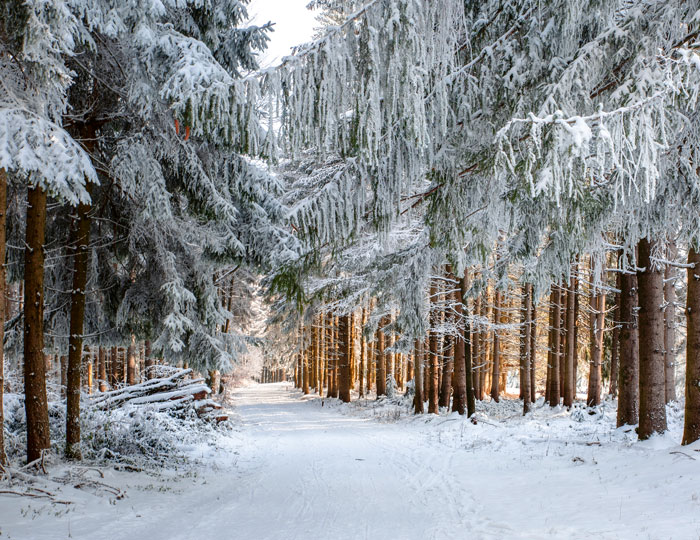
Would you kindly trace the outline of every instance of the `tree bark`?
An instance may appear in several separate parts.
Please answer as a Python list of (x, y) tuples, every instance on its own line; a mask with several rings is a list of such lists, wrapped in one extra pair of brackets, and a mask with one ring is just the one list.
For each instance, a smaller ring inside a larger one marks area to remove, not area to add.
[(302, 361), (302, 374), (303, 394), (307, 396), (310, 392), (310, 371), (308, 350), (305, 344), (305, 329), (302, 323), (301, 329), (300, 344), (300, 353)]
[[(439, 382), (439, 363), (438, 336), (436, 331), (438, 320), (438, 311), (433, 304), (430, 312), (430, 333), (429, 342), (430, 366), (428, 386), (428, 397), (429, 405), (428, 412), (431, 414), (439, 414), (438, 404)], [(432, 284), (430, 290), (431, 303), (435, 304), (438, 294), (438, 290), (436, 285)]]
[[(461, 415), (466, 414), (468, 387), (471, 387), (471, 369), (467, 370), (467, 365), (465, 341), (469, 339), (469, 329), (466, 323), (464, 323), (464, 328), (458, 331), (458, 335), (455, 341), (454, 350), (454, 365), (453, 388), (454, 393), (453, 398), (452, 410), (457, 412)], [(457, 327), (460, 328), (465, 312), (464, 305), (467, 286), (467, 276), (466, 269), (459, 282), (459, 288), (454, 294), (456, 318)], [(454, 276), (450, 273), (450, 277)]]
[(350, 402), (351, 396), (351, 387), (352, 383), (351, 378), (351, 315), (344, 315), (339, 318), (339, 346), (340, 350), (339, 359), (339, 397), (342, 402), (346, 403)]
[(7, 318), (6, 292), (7, 288), (5, 266), (6, 236), (7, 190), (7, 175), (4, 168), (0, 168), (0, 465), (6, 465), (6, 458), (4, 440), (4, 409), (3, 405), (4, 387), (5, 382), (4, 377), (4, 324)]
[(575, 378), (574, 367), (575, 345), (576, 313), (575, 308), (576, 294), (577, 296), (576, 278), (571, 277), (570, 288), (566, 296), (566, 310), (567, 314), (566, 321), (567, 325), (566, 332), (566, 348), (563, 363), (564, 380), (563, 393), (563, 403), (565, 407), (571, 408), (576, 397), (575, 392)]
[(530, 376), (530, 399), (532, 403), (536, 403), (536, 356), (537, 348), (536, 350), (537, 340), (537, 313), (536, 298), (534, 298), (534, 287), (531, 288), (532, 294), (531, 302), (530, 331), (530, 349), (531, 353)]
[[(482, 400), (483, 397), (481, 391), (481, 367), (480, 362), (481, 358), (480, 347), (480, 332), (478, 323), (471, 329), (472, 331), (470, 338), (471, 348), (471, 360), (472, 382), (474, 393), (475, 400)], [(473, 303), (473, 310), (475, 315), (479, 316), (480, 314), (481, 297), (477, 297)]]
[(386, 380), (387, 376), (386, 369), (385, 346), (385, 335), (382, 330), (383, 326), (387, 324), (386, 317), (383, 317), (380, 321), (376, 336), (377, 345), (376, 348), (376, 388), (377, 398), (386, 395)]
[(155, 361), (152, 355), (152, 348), (150, 340), (145, 340), (145, 367), (146, 379), (151, 380), (155, 375)]
[(529, 284), (525, 284), (522, 293), (521, 319), (520, 342), (520, 375), (521, 389), (520, 393), (523, 400), (523, 415), (526, 415), (530, 410), (530, 365), (531, 361), (530, 336), (532, 292), (532, 286)]
[(663, 345), (664, 333), (664, 320), (662, 306), (664, 298), (663, 293), (663, 273), (651, 260), (657, 242), (643, 239), (638, 244), (638, 270), (637, 274), (639, 293), (639, 355), (640, 399), (638, 436), (640, 440), (648, 439), (653, 433), (663, 433), (667, 429), (665, 398), (665, 378)]
[[(619, 348), (620, 322), (620, 293), (615, 293), (615, 307), (613, 313), (613, 328), (611, 348), (610, 379), (609, 394), (614, 398), (617, 394), (619, 367)], [(618, 272), (616, 280), (616, 285), (618, 290), (621, 290), (621, 284), (622, 274)]]
[(501, 300), (501, 292), (497, 289), (495, 292), (493, 319), (494, 323), (493, 338), (493, 357), (492, 374), (490, 395), (493, 401), (498, 403), (500, 400), (499, 375), (500, 377), (500, 360), (501, 346), (499, 332), (496, 326), (500, 323)]
[(700, 439), (700, 255), (692, 245), (688, 254), (688, 261), (689, 267), (687, 271), (688, 277), (686, 316), (687, 322), (687, 331), (685, 401), (685, 408), (684, 431), (682, 441), (682, 445), (688, 445)]
[(603, 291), (598, 291), (592, 295), (591, 300), (590, 330), (591, 348), (591, 358), (590, 365), (587, 404), (590, 407), (596, 406), (600, 404), (601, 396), (602, 372), (603, 347), (604, 327), (605, 299), (605, 295)]
[(50, 440), (47, 395), (45, 381), (43, 316), (44, 306), (44, 247), (46, 216), (46, 192), (38, 186), (29, 187), (28, 192), (26, 222), (25, 273), (25, 287), (24, 306), (25, 314), (24, 337), (24, 361), (25, 407), (27, 426), (27, 458), (29, 462), (40, 458), (44, 449), (50, 448)]
[(135, 335), (132, 334), (130, 344), (127, 350), (127, 384), (132, 385), (136, 384), (137, 380), (136, 355), (136, 342)]
[(99, 379), (99, 392), (107, 392), (107, 369), (106, 352), (104, 347), (99, 347), (98, 351)]
[[(675, 281), (677, 274), (676, 269), (671, 265), (667, 265), (665, 271), (664, 287), (665, 307), (664, 314), (665, 318), (664, 333), (664, 355), (665, 377), (665, 402), (668, 403), (676, 399), (675, 378), (675, 330), (676, 326), (675, 317), (675, 304), (676, 300)], [(669, 242), (667, 259), (672, 262), (677, 256), (676, 246), (674, 242)]]
[(423, 341), (419, 339), (416, 339), (414, 345), (414, 361), (415, 365), (414, 386), (415, 390), (414, 399), (414, 414), (422, 414), (424, 410), (423, 375), (424, 371), (424, 366)]
[[(93, 207), (89, 204), (80, 204), (77, 209), (77, 217), (71, 233), (69, 249), (73, 257), (73, 275), (70, 314), (70, 331), (68, 353), (66, 414), (66, 439), (65, 454), (66, 458), (78, 460), (82, 459), (80, 447), (80, 395), (81, 379), (80, 375), (83, 351), (83, 341), (87, 278), (89, 259), (90, 227), (91, 223), (90, 212)], [(89, 195), (92, 194), (93, 185), (89, 183), (86, 186)], [(94, 131), (90, 138), (94, 141)]]

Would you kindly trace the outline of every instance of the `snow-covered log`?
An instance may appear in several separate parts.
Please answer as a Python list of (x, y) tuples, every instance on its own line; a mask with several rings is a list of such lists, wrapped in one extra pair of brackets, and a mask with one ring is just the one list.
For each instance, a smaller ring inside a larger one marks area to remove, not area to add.
[(160, 369), (162, 376), (138, 384), (99, 394), (91, 398), (91, 404), (97, 408), (103, 410), (111, 409), (127, 405), (138, 406), (149, 406), (158, 410), (177, 411), (191, 406), (199, 416), (214, 419), (218, 422), (228, 419), (225, 415), (217, 414), (216, 411), (220, 410), (221, 406), (213, 400), (207, 398), (212, 392), (202, 378), (187, 379), (192, 373), (192, 369), (169, 368), (161, 365)]

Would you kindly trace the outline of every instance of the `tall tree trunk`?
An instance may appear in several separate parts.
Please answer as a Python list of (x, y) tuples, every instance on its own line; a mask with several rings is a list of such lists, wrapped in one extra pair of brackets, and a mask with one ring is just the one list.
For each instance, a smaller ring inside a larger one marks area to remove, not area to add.
[(132, 385), (136, 384), (137, 380), (137, 373), (136, 350), (136, 340), (135, 335), (132, 334), (130, 344), (127, 350), (127, 384)]
[(663, 299), (663, 272), (652, 261), (652, 255), (656, 247), (656, 242), (643, 239), (638, 243), (638, 271), (637, 275), (639, 294), (639, 349), (640, 381), (639, 440), (647, 439), (654, 433), (663, 433), (667, 429), (665, 398), (665, 378), (663, 344), (664, 334)]
[[(610, 379), (609, 394), (614, 398), (617, 394), (619, 367), (619, 348), (620, 322), (620, 293), (615, 293), (615, 307), (613, 313), (613, 328), (611, 348)], [(618, 272), (616, 280), (616, 285), (618, 290), (621, 290), (621, 284), (622, 274)]]
[(520, 340), (520, 353), (521, 357), (520, 362), (520, 377), (521, 389), (520, 393), (523, 400), (523, 415), (526, 415), (530, 409), (530, 384), (531, 344), (530, 336), (532, 293), (532, 285), (525, 283), (522, 293), (521, 319)]
[(119, 378), (119, 360), (118, 347), (114, 346), (111, 348), (110, 355), (111, 359), (110, 366), (110, 385), (113, 389), (116, 388), (120, 381)]
[(25, 408), (27, 424), (27, 459), (31, 462), (41, 457), (42, 451), (50, 447), (50, 440), (47, 395), (45, 380), (43, 316), (44, 306), (44, 248), (46, 217), (46, 192), (38, 186), (28, 188), (26, 223), (25, 282), (24, 311), (25, 315), (24, 336), (24, 362)]
[(152, 345), (150, 340), (145, 340), (145, 367), (146, 379), (150, 379), (154, 378), (155, 374), (155, 361), (152, 355)]
[(603, 291), (596, 291), (591, 298), (590, 332), (591, 346), (591, 355), (587, 403), (589, 407), (600, 405), (601, 396), (602, 374), (603, 345), (604, 329), (605, 295)]
[(561, 340), (561, 286), (553, 285), (551, 289), (550, 298), (550, 333), (549, 346), (550, 350), (548, 355), (549, 361), (547, 373), (547, 387), (546, 392), (548, 401), (552, 407), (559, 405), (560, 399), (559, 376)]
[(414, 414), (422, 414), (424, 411), (423, 377), (424, 368), (423, 340), (416, 339), (414, 345), (414, 362), (415, 366), (414, 381), (415, 394), (414, 395)]
[(576, 314), (575, 310), (576, 293), (576, 278), (572, 277), (569, 286), (569, 290), (566, 296), (566, 310), (567, 314), (566, 321), (567, 325), (566, 332), (566, 349), (563, 361), (564, 384), (563, 389), (563, 403), (567, 408), (571, 408), (575, 399), (575, 380), (574, 367), (575, 345)]
[(439, 414), (438, 404), (439, 382), (439, 358), (437, 326), (439, 316), (437, 310), (434, 305), (437, 301), (438, 291), (436, 284), (432, 284), (430, 290), (431, 303), (430, 320), (430, 335), (429, 340), (430, 368), (428, 380), (428, 397), (429, 405), (428, 412), (431, 414)]
[[(82, 459), (80, 447), (80, 396), (81, 378), (80, 374), (82, 361), (87, 278), (89, 259), (90, 227), (91, 223), (90, 212), (92, 208), (91, 204), (80, 204), (77, 209), (77, 218), (71, 230), (69, 249), (73, 257), (73, 275), (70, 314), (70, 330), (68, 354), (66, 416), (66, 437), (65, 454), (66, 458), (78, 460)], [(85, 186), (90, 196), (92, 193), (93, 184), (89, 183)], [(94, 141), (94, 131), (87, 137)]]
[[(676, 399), (675, 380), (675, 330), (676, 326), (675, 317), (675, 304), (676, 300), (675, 281), (677, 274), (676, 269), (671, 265), (667, 265), (665, 270), (664, 289), (665, 304), (664, 349), (665, 383), (665, 402), (668, 403)], [(674, 241), (669, 242), (667, 259), (672, 262), (677, 256), (677, 251)]]
[[(457, 412), (461, 415), (465, 414), (467, 406), (467, 388), (471, 386), (471, 380), (467, 381), (467, 378), (471, 379), (470, 370), (467, 372), (467, 365), (465, 345), (465, 340), (469, 340), (469, 330), (466, 322), (463, 323), (465, 308), (464, 304), (467, 286), (467, 275), (465, 270), (463, 275), (459, 281), (459, 289), (455, 291), (454, 296), (456, 319), (456, 323), (458, 330), (464, 323), (464, 328), (459, 330), (455, 341), (454, 350), (454, 364), (453, 387), (454, 393), (452, 410)], [(450, 271), (450, 277), (454, 277), (452, 273)]]
[(380, 321), (376, 336), (376, 340), (377, 344), (376, 349), (376, 381), (377, 397), (384, 396), (386, 395), (386, 381), (387, 377), (385, 351), (385, 335), (382, 329), (387, 323), (386, 317), (383, 317)]
[(465, 376), (466, 396), (467, 414), (470, 418), (475, 412), (475, 392), (473, 382), (473, 366), (472, 357), (473, 359), (471, 321), (467, 296), (468, 286), (468, 272), (466, 268), (460, 283), (460, 297), (463, 304), (463, 313), (465, 317), (465, 326), (463, 332), (463, 340), (465, 344)]
[(351, 396), (351, 327), (351, 315), (344, 315), (339, 318), (339, 347), (340, 351), (339, 358), (339, 396), (342, 402), (346, 403), (350, 402)]
[(310, 373), (309, 358), (308, 349), (305, 343), (305, 336), (306, 332), (304, 327), (302, 323), (301, 329), (300, 342), (300, 352), (302, 360), (302, 368), (303, 394), (307, 396), (310, 392)]
[(4, 409), (3, 405), (4, 387), (5, 382), (4, 377), (4, 324), (7, 318), (8, 307), (6, 303), (6, 294), (7, 288), (5, 268), (6, 234), (7, 189), (7, 175), (4, 168), (0, 168), (0, 465), (6, 465), (6, 458), (4, 442)]
[(688, 255), (688, 278), (686, 316), (687, 324), (686, 375), (686, 383), (684, 431), (682, 441), (682, 445), (688, 445), (700, 439), (700, 253), (691, 245)]
[[(481, 367), (480, 363), (481, 359), (480, 344), (480, 326), (478, 323), (472, 328), (472, 332), (470, 337), (471, 349), (471, 360), (472, 364), (471, 368), (472, 374), (472, 382), (474, 394), (476, 400), (482, 400), (483, 397), (481, 391)], [(480, 316), (481, 297), (477, 297), (473, 303), (473, 311), (476, 316)]]
[(501, 301), (501, 291), (495, 290), (493, 319), (494, 323), (493, 340), (493, 361), (492, 370), (491, 389), (490, 394), (493, 401), (498, 402), (500, 401), (499, 383), (500, 369), (500, 360), (501, 346), (499, 332), (497, 327), (500, 321)]
[(99, 379), (99, 392), (107, 392), (107, 369), (106, 352), (104, 347), (99, 347), (98, 351)]
[(532, 403), (536, 403), (536, 356), (537, 348), (536, 350), (537, 342), (537, 312), (536, 299), (534, 296), (534, 287), (531, 287), (532, 296), (531, 300), (530, 333), (530, 349), (531, 353), (530, 374), (530, 399)]

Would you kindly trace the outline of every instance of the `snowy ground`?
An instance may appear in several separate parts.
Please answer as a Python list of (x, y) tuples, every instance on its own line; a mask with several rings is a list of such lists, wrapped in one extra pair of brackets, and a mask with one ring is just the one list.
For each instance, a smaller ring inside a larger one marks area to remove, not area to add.
[[(123, 490), (125, 497), (118, 500), (113, 494), (66, 485), (56, 495), (76, 503), (68, 506), (0, 494), (0, 539), (106, 539), (115, 540), (240, 539), (244, 540), (329, 538), (338, 539), (498, 539), (503, 538), (700, 539), (700, 445), (679, 447), (679, 411), (670, 409), (671, 432), (640, 444), (629, 429), (614, 430), (614, 410), (592, 415), (539, 408), (531, 418), (521, 419), (517, 402), (481, 405), (476, 426), (454, 415), (412, 417), (403, 406), (366, 401), (345, 405), (310, 397), (302, 398), (286, 384), (241, 387), (235, 394), (238, 429), (231, 431), (214, 452), (209, 444), (190, 449), (201, 465), (156, 476), (107, 470), (103, 480), (92, 470), (82, 474)], [(51, 470), (51, 477), (58, 477), (68, 470)]]

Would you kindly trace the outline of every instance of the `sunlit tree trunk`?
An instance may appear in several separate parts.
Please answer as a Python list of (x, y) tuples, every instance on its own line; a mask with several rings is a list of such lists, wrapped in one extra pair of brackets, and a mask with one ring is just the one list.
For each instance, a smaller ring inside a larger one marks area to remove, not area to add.
[[(472, 329), (472, 332), (470, 338), (471, 344), (472, 370), (472, 383), (474, 391), (475, 400), (482, 400), (483, 396), (481, 390), (481, 368), (480, 364), (481, 360), (480, 337), (480, 325), (476, 324)], [(482, 298), (478, 297), (473, 301), (473, 311), (476, 316), (480, 315), (481, 299)]]
[(136, 347), (136, 340), (135, 335), (132, 334), (130, 344), (127, 349), (127, 384), (132, 385), (136, 384), (137, 380), (137, 370)]

